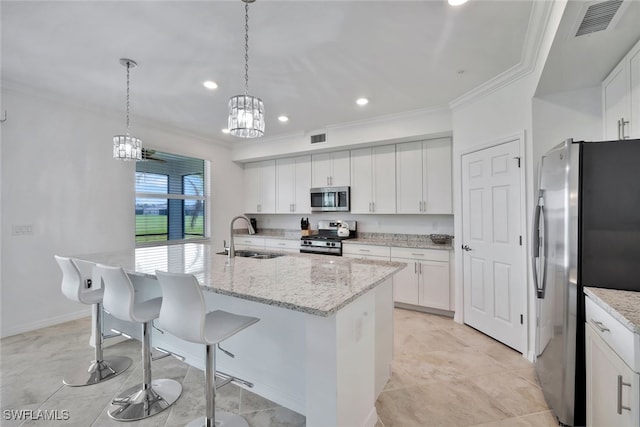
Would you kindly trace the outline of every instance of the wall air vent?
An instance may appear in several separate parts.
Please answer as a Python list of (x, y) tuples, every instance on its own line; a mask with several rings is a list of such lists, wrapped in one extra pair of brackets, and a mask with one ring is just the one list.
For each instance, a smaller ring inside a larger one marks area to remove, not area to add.
[(589, 2), (584, 5), (575, 26), (575, 37), (586, 35), (607, 30), (613, 29), (619, 20), (628, 2), (621, 0), (607, 0), (605, 1)]
[(326, 142), (326, 133), (320, 133), (318, 134), (310, 135), (310, 143), (313, 144)]

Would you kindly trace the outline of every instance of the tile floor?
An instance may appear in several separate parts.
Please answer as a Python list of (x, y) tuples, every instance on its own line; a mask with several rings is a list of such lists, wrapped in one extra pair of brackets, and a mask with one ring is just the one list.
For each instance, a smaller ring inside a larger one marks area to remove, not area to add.
[[(448, 318), (400, 309), (395, 309), (395, 355), (392, 378), (376, 403), (379, 419), (376, 427), (475, 426), (557, 426), (535, 381), (532, 365), (519, 354), (469, 327), (457, 324)], [(93, 354), (87, 345), (90, 326), (88, 318), (1, 339), (0, 344), (0, 404), (2, 411), (0, 423), (3, 427), (24, 426), (74, 426), (83, 427), (124, 426), (108, 417), (106, 409), (114, 394), (139, 382), (141, 377), (139, 343), (135, 341), (119, 343), (105, 350), (105, 354), (119, 354), (131, 357), (134, 363), (127, 371), (114, 379), (91, 387), (67, 387), (62, 385), (61, 374), (78, 365), (84, 366)], [(196, 416), (204, 414), (203, 373), (170, 357), (152, 363), (154, 372), (162, 377), (175, 379), (183, 384), (183, 395), (170, 409), (146, 420), (125, 424), (129, 426), (170, 427), (184, 425)], [(218, 391), (217, 408), (241, 414), (252, 427), (283, 426), (305, 426), (305, 417), (230, 383)], [(69, 410), (69, 419), (65, 421), (10, 421), (6, 410)]]

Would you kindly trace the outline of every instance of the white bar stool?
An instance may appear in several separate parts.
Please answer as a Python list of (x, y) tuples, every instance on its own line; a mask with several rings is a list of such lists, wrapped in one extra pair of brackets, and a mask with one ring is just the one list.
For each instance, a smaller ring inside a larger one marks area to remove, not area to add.
[(159, 318), (159, 322), (162, 328), (183, 340), (206, 345), (205, 385), (206, 405), (206, 416), (196, 419), (189, 423), (186, 427), (212, 427), (216, 426), (225, 427), (249, 427), (247, 422), (241, 415), (220, 411), (215, 411), (215, 399), (216, 389), (233, 380), (252, 386), (252, 384), (229, 376), (217, 387), (215, 383), (216, 371), (216, 358), (215, 354), (216, 346), (221, 342), (260, 320), (254, 317), (238, 315), (220, 310), (207, 313), (203, 292), (198, 281), (193, 275), (162, 272), (156, 270), (156, 276), (161, 287), (164, 299), (162, 305)]
[[(95, 348), (94, 359), (87, 370), (83, 367), (65, 375), (63, 379), (64, 384), (70, 386), (83, 386), (96, 384), (110, 379), (125, 371), (133, 363), (129, 357), (115, 356), (103, 359), (102, 343), (104, 338), (101, 325), (103, 293), (103, 288), (90, 289), (91, 271), (95, 264), (80, 261), (65, 257), (54, 255), (55, 259), (63, 273), (63, 277), (61, 286), (63, 295), (73, 301), (92, 306), (92, 329), (95, 342)], [(79, 265), (83, 267), (82, 272)]]
[(146, 418), (161, 412), (173, 404), (181, 396), (182, 388), (179, 382), (171, 379), (157, 379), (152, 381), (151, 374), (151, 333), (152, 321), (158, 317), (163, 298), (159, 297), (144, 301), (140, 301), (136, 296), (133, 285), (129, 277), (122, 268), (102, 265), (95, 266), (102, 279), (105, 289), (103, 302), (105, 310), (118, 319), (142, 324), (142, 361), (143, 379), (142, 383), (128, 389), (114, 398), (108, 410), (108, 415), (112, 418), (119, 421), (131, 421)]

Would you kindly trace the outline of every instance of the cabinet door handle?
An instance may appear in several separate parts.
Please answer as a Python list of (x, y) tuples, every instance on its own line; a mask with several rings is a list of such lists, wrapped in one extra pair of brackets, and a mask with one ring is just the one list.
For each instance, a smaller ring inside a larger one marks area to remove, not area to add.
[(419, 275), (422, 275), (422, 264), (418, 262)]
[(423, 257), (426, 255), (422, 253), (412, 253), (411, 255), (415, 256), (419, 256)]
[(419, 263), (415, 262), (414, 263), (414, 274), (417, 274), (417, 264)]
[(621, 123), (621, 119), (620, 118), (617, 122), (618, 132), (618, 140), (622, 139), (622, 135), (621, 128), (622, 127)]
[(371, 202), (371, 208), (372, 206), (371, 211), (374, 212), (375, 212), (375, 202)]
[(628, 120), (624, 120), (624, 118), (621, 118), (620, 122), (621, 124), (621, 134), (620, 139), (628, 139), (628, 136), (625, 136), (625, 128), (629, 123), (629, 121)]
[(282, 242), (279, 242), (278, 245), (281, 246), (285, 246), (286, 244)]
[(631, 387), (631, 383), (624, 382), (623, 379), (622, 375), (618, 375), (618, 380), (617, 401), (617, 413), (621, 415), (622, 414), (622, 410), (626, 410), (631, 411), (631, 408), (623, 405), (622, 402), (622, 387), (625, 386)]
[(366, 249), (359, 249), (360, 252), (370, 252), (370, 250)]
[(610, 333), (610, 329), (605, 326), (604, 325), (602, 322), (591, 319), (592, 324), (601, 332), (605, 332), (609, 331)]

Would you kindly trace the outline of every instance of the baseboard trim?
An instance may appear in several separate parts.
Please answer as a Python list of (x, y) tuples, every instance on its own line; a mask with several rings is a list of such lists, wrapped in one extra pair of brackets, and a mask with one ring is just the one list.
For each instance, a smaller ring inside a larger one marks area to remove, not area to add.
[(397, 302), (393, 303), (396, 308), (400, 308), (432, 314), (454, 318), (454, 312), (452, 311), (444, 310), (440, 309), (421, 306), (406, 303)]
[(55, 325), (75, 320), (89, 316), (91, 316), (91, 307), (77, 311), (32, 322), (15, 325), (8, 327), (3, 327), (0, 337), (3, 338), (23, 333), (28, 332)]

